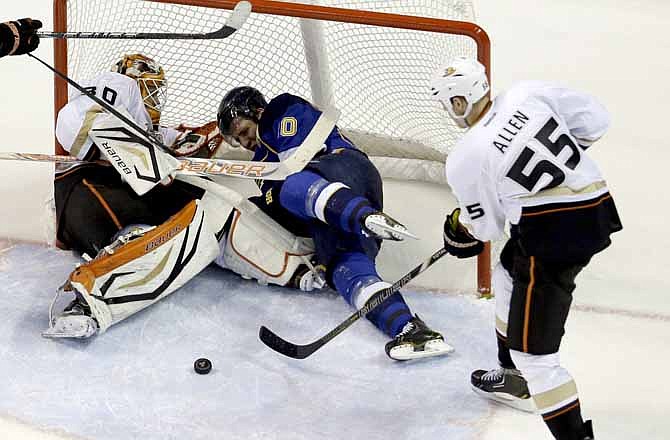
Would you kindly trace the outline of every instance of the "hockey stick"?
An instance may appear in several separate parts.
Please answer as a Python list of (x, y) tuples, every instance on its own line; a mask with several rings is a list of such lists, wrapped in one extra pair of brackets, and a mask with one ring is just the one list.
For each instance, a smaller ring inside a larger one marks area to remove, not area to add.
[(264, 326), (260, 326), (259, 337), (263, 343), (272, 349), (288, 357), (299, 359), (304, 359), (312, 354), (349, 327), (360, 318), (366, 315), (382, 303), (406, 284), (428, 268), (447, 253), (446, 249), (442, 248), (436, 252), (421, 264), (413, 269), (399, 280), (392, 285), (376, 293), (367, 301), (363, 307), (359, 309), (351, 315), (344, 321), (324, 336), (309, 344), (303, 345), (297, 345), (285, 340)]
[(48, 32), (44, 31), (35, 33), (42, 38), (68, 38), (91, 39), (183, 39), (200, 40), (223, 39), (228, 37), (241, 28), (250, 14), (252, 6), (248, 1), (241, 1), (234, 8), (232, 14), (226, 21), (225, 25), (216, 31), (207, 33), (148, 33), (144, 32), (138, 33), (114, 32)]
[[(292, 173), (281, 166), (281, 162), (262, 162), (235, 160), (217, 159), (188, 158), (178, 158), (181, 165), (177, 170), (177, 174), (207, 177), (212, 176), (228, 176), (252, 179), (283, 180)], [(53, 162), (78, 164), (91, 163), (91, 161), (84, 161), (72, 156), (9, 152), (0, 153), (0, 160), (7, 160), (41, 162)], [(110, 164), (105, 161), (94, 161), (103, 164)]]

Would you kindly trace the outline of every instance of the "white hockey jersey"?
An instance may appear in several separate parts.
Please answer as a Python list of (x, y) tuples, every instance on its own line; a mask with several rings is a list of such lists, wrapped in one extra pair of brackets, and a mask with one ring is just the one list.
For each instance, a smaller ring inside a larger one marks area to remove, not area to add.
[(447, 180), (458, 200), (461, 210), (460, 221), (467, 225), (474, 236), (483, 241), (494, 240), (503, 234), (506, 219), (514, 226), (519, 223), (523, 208), (558, 203), (578, 202), (593, 199), (608, 192), (604, 179), (594, 161), (585, 154), (585, 149), (604, 134), (609, 126), (609, 113), (594, 97), (554, 84), (537, 81), (519, 82), (506, 92), (496, 97), (488, 111), (477, 124), (470, 129), (456, 145), (447, 158), (446, 166)]
[[(93, 143), (88, 134), (96, 114), (104, 110), (92, 100), (74, 88), (70, 89), (69, 103), (61, 109), (58, 115), (56, 126), (56, 137), (66, 151), (80, 159), (85, 159)], [(128, 111), (136, 123), (142, 128), (152, 130), (151, 118), (145, 108), (139, 87), (135, 80), (127, 76), (112, 72), (104, 72), (90, 80), (80, 82), (83, 87), (114, 107), (120, 107)], [(159, 127), (159, 132), (165, 145), (171, 145), (179, 134), (177, 130), (171, 128)]]

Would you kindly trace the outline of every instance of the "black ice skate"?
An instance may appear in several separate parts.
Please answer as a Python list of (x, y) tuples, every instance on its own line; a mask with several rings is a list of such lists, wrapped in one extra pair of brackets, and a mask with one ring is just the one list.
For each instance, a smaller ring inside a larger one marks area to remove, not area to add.
[(592, 425), (592, 420), (587, 420), (589, 421), (585, 421), (582, 427), (582, 431), (581, 435), (580, 440), (594, 440), (595, 437), (594, 437)]
[(471, 383), (474, 391), (481, 395), (520, 410), (528, 412), (535, 412), (536, 408), (533, 400), (530, 395), (526, 381), (517, 369), (498, 368), (493, 370), (477, 370), (471, 373)]
[(453, 347), (447, 344), (441, 334), (432, 330), (416, 315), (406, 324), (398, 335), (391, 341), (386, 344), (385, 351), (390, 358), (397, 360), (407, 360), (444, 355), (453, 351)]
[(382, 212), (373, 212), (366, 215), (361, 219), (363, 232), (369, 236), (380, 239), (397, 241), (401, 241), (408, 237), (415, 239), (419, 239), (414, 234), (410, 233), (406, 227), (389, 216)]

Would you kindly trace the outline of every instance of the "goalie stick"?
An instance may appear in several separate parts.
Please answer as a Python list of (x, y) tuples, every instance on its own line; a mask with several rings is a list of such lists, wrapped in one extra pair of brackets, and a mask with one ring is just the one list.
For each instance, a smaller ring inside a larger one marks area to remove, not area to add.
[(228, 37), (241, 28), (250, 14), (252, 6), (248, 1), (241, 1), (234, 8), (231, 15), (226, 21), (225, 25), (219, 29), (215, 31), (207, 33), (158, 33), (140, 32), (136, 33), (116, 32), (48, 32), (44, 31), (35, 33), (42, 38), (68, 38), (91, 39), (185, 39), (200, 40), (223, 39)]
[(443, 248), (436, 252), (421, 264), (413, 269), (399, 280), (392, 285), (376, 293), (366, 302), (364, 306), (356, 311), (340, 324), (324, 336), (309, 344), (303, 345), (295, 344), (285, 340), (264, 326), (260, 326), (259, 337), (262, 342), (272, 349), (288, 357), (296, 359), (305, 359), (349, 327), (361, 317), (366, 315), (381, 304), (388, 298), (429, 267), (442, 257), (447, 254), (447, 250)]
[[(203, 177), (222, 176), (240, 177), (250, 179), (282, 180), (293, 173), (282, 167), (280, 162), (265, 162), (219, 159), (185, 158), (178, 158), (181, 165), (177, 170), (177, 174), (199, 176)], [(90, 161), (84, 161), (72, 156), (60, 155), (52, 155), (31, 153), (5, 152), (0, 154), (0, 160), (8, 160), (38, 162), (53, 162), (79, 164), (90, 163)], [(110, 164), (105, 161), (96, 161), (103, 164)]]

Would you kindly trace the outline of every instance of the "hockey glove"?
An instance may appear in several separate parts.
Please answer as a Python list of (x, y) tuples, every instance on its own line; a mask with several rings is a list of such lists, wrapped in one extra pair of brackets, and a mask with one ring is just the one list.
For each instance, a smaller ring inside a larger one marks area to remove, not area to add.
[(466, 228), (459, 222), (460, 208), (456, 208), (447, 217), (444, 224), (444, 232), (443, 236), (445, 249), (451, 254), (459, 258), (469, 258), (480, 254), (484, 248), (484, 243), (472, 236)]
[(37, 48), (40, 42), (39, 37), (34, 33), (42, 27), (42, 22), (38, 20), (33, 20), (29, 18), (25, 18), (15, 21), (0, 23), (0, 56), (9, 55), (19, 55), (31, 52)]
[(194, 157), (211, 158), (223, 142), (223, 138), (220, 133), (216, 121), (212, 121), (200, 127), (193, 127), (182, 125), (176, 128), (181, 133), (170, 147), (170, 153), (177, 157), (189, 156)]

